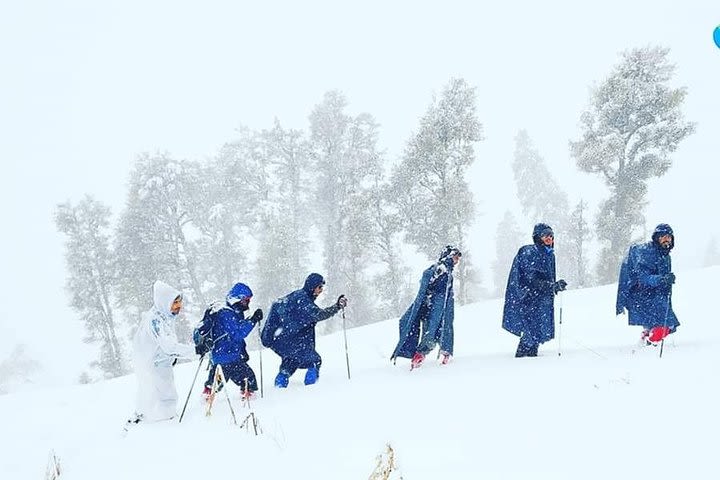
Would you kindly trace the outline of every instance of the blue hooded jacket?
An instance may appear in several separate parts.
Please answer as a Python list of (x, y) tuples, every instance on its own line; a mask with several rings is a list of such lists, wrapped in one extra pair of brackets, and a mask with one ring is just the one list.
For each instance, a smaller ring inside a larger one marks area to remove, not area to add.
[[(672, 308), (671, 296), (672, 292), (672, 285), (665, 284), (661, 281), (662, 277), (672, 271), (670, 251), (674, 246), (675, 240), (673, 232), (669, 225), (661, 224), (656, 227), (650, 242), (631, 246), (620, 268), (616, 306), (616, 314), (621, 315), (627, 308), (629, 315), (629, 324), (643, 326), (646, 330), (658, 326), (668, 326), (673, 333), (680, 324)], [(662, 247), (659, 242), (659, 238), (666, 233), (673, 237), (669, 248)]]
[(225, 303), (213, 308), (214, 322), (213, 320), (212, 335), (214, 342), (211, 358), (212, 362), (216, 364), (228, 364), (240, 361), (247, 362), (249, 358), (246, 348), (245, 339), (255, 325), (249, 320), (244, 318), (244, 314), (240, 308), (232, 308), (239, 305), (239, 301), (246, 297), (252, 297), (252, 291), (244, 284), (238, 283), (228, 292)]
[(275, 301), (271, 309), (261, 335), (262, 344), (270, 348), (283, 358), (292, 357), (301, 360), (307, 360), (315, 356), (315, 325), (320, 321), (326, 320), (336, 314), (341, 309), (337, 304), (324, 308), (317, 307), (313, 295), (313, 291), (316, 287), (325, 283), (323, 278), (320, 274), (312, 273), (306, 279), (303, 287)]
[(505, 295), (502, 328), (517, 336), (524, 334), (529, 335), (538, 343), (544, 343), (554, 338), (554, 285), (556, 278), (554, 250), (543, 245), (540, 240), (540, 235), (547, 230), (551, 231), (547, 225), (537, 224), (533, 233), (534, 244), (521, 247), (515, 257), (509, 275)]

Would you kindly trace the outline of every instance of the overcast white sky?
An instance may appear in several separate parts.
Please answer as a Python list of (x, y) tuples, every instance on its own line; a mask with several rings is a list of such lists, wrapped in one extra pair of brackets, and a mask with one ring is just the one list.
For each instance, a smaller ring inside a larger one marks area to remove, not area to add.
[(604, 78), (625, 48), (655, 44), (671, 47), (671, 59), (678, 66), (674, 84), (688, 86), (685, 117), (698, 123), (697, 133), (682, 143), (670, 172), (651, 186), (647, 216), (649, 226), (665, 220), (677, 228), (678, 248), (674, 253), (677, 266), (696, 264), (712, 233), (720, 238), (714, 194), (719, 173), (720, 50), (712, 42), (712, 31), (720, 22), (720, 10), (709, 1), (688, 0), (681, 9), (674, 1), (609, 1), (589, 7), (580, 2), (421, 2), (417, 1), (307, 2), (51, 1), (6, 2), (0, 6), (0, 159), (0, 204), (2, 231), (0, 235), (0, 359), (15, 341), (27, 341), (51, 356), (63, 354), (51, 341), (54, 330), (80, 327), (65, 304), (62, 237), (56, 233), (51, 213), (57, 203), (89, 194), (121, 211), (130, 167), (139, 152), (165, 150), (178, 157), (201, 159), (213, 155), (241, 123), (255, 129), (268, 128), (276, 115), (286, 127), (305, 128), (307, 116), (328, 89), (339, 89), (348, 97), (350, 113), (370, 112), (381, 125), (380, 143), (395, 160), (432, 98), (455, 75), (478, 87), (478, 111), (487, 139), (478, 146), (473, 189), (484, 213), (474, 227), (471, 248), (487, 276), (496, 224), (506, 207), (516, 207), (510, 166), (517, 129), (525, 128), (574, 203), (583, 195), (595, 205), (604, 191), (598, 179), (578, 172), (568, 154), (568, 140), (577, 138), (577, 120), (588, 102), (590, 86)]

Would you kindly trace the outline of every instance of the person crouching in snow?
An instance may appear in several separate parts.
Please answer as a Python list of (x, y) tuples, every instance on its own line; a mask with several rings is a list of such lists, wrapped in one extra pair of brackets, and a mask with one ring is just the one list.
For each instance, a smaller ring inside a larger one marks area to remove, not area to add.
[(440, 353), (442, 364), (447, 364), (453, 354), (454, 338), (453, 322), (454, 312), (453, 270), (460, 261), (462, 254), (459, 249), (448, 245), (441, 253), (439, 260), (424, 271), (421, 278), (419, 291), (413, 303), (399, 320), (399, 341), (391, 357), (394, 362), (397, 357), (411, 358), (411, 369), (419, 367), (424, 360), (426, 355), (439, 344)]
[(672, 272), (670, 253), (674, 246), (675, 240), (672, 228), (666, 224), (658, 224), (654, 231), (650, 242), (631, 246), (620, 268), (616, 308), (616, 314), (621, 316), (627, 308), (630, 325), (642, 326), (641, 345), (656, 344), (675, 331), (680, 324), (673, 310), (671, 300), (672, 286), (675, 282), (675, 276)]
[(211, 314), (213, 318), (211, 336), (213, 340), (213, 346), (211, 352), (211, 362), (213, 366), (210, 371), (203, 393), (206, 397), (210, 395), (217, 364), (221, 365), (225, 379), (232, 381), (241, 388), (241, 394), (244, 399), (251, 398), (258, 387), (255, 374), (248, 363), (249, 357), (246, 347), (245, 339), (256, 324), (262, 320), (263, 314), (262, 309), (256, 309), (251, 317), (245, 319), (244, 312), (248, 310), (253, 293), (249, 287), (242, 283), (236, 283), (230, 290), (226, 296), (226, 302), (216, 302), (211, 308)]
[(161, 281), (156, 281), (153, 287), (153, 307), (142, 315), (142, 319), (133, 339), (134, 367), (138, 382), (138, 387), (135, 423), (140, 420), (149, 421), (167, 420), (175, 416), (178, 397), (172, 368), (177, 359), (191, 359), (196, 357), (194, 346), (178, 343), (175, 321), (182, 307), (183, 298), (181, 292)]
[(557, 293), (565, 290), (568, 283), (564, 280), (556, 280), (556, 274), (554, 248), (554, 234), (551, 227), (543, 223), (534, 225), (532, 238), (534, 244), (521, 247), (515, 257), (509, 275), (505, 295), (502, 328), (520, 338), (515, 357), (537, 357), (539, 345), (554, 338), (554, 298)]
[(315, 327), (318, 322), (329, 319), (347, 306), (345, 295), (340, 295), (335, 304), (322, 309), (314, 303), (322, 292), (325, 284), (324, 278), (319, 273), (311, 273), (306, 279), (303, 287), (275, 301), (272, 306), (261, 335), (263, 345), (270, 348), (281, 357), (281, 366), (274, 383), (277, 388), (287, 388), (289, 379), (297, 369), (307, 369), (304, 381), (305, 385), (315, 384), (318, 379), (322, 358), (315, 349)]

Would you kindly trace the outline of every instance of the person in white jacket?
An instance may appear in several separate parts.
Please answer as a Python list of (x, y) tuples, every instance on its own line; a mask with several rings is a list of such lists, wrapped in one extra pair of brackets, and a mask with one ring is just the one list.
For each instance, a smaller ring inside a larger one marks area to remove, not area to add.
[(196, 356), (194, 346), (179, 343), (175, 329), (175, 319), (182, 307), (182, 293), (161, 281), (156, 281), (153, 287), (154, 306), (142, 315), (142, 319), (133, 339), (134, 367), (138, 382), (138, 386), (135, 424), (139, 421), (157, 421), (170, 419), (175, 416), (178, 397), (172, 367), (178, 358), (191, 359)]

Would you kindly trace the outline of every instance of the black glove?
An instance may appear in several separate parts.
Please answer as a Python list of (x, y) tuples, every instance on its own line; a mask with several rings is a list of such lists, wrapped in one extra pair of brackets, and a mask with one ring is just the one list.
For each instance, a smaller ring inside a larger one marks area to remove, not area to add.
[(258, 308), (249, 319), (253, 324), (257, 324), (259, 322), (263, 319), (263, 312), (262, 310)]
[(341, 308), (345, 308), (347, 305), (347, 300), (344, 294), (338, 297), (336, 304), (337, 307), (343, 309)]
[(196, 346), (195, 347), (195, 353), (198, 355), (203, 355), (203, 354), (205, 351), (202, 346), (203, 345), (198, 345)]
[(675, 283), (676, 277), (674, 273), (670, 272), (670, 273), (662, 275), (660, 281), (663, 285), (668, 286), (669, 286)]
[(554, 293), (565, 291), (567, 287), (567, 282), (563, 279), (561, 279), (554, 283)]

